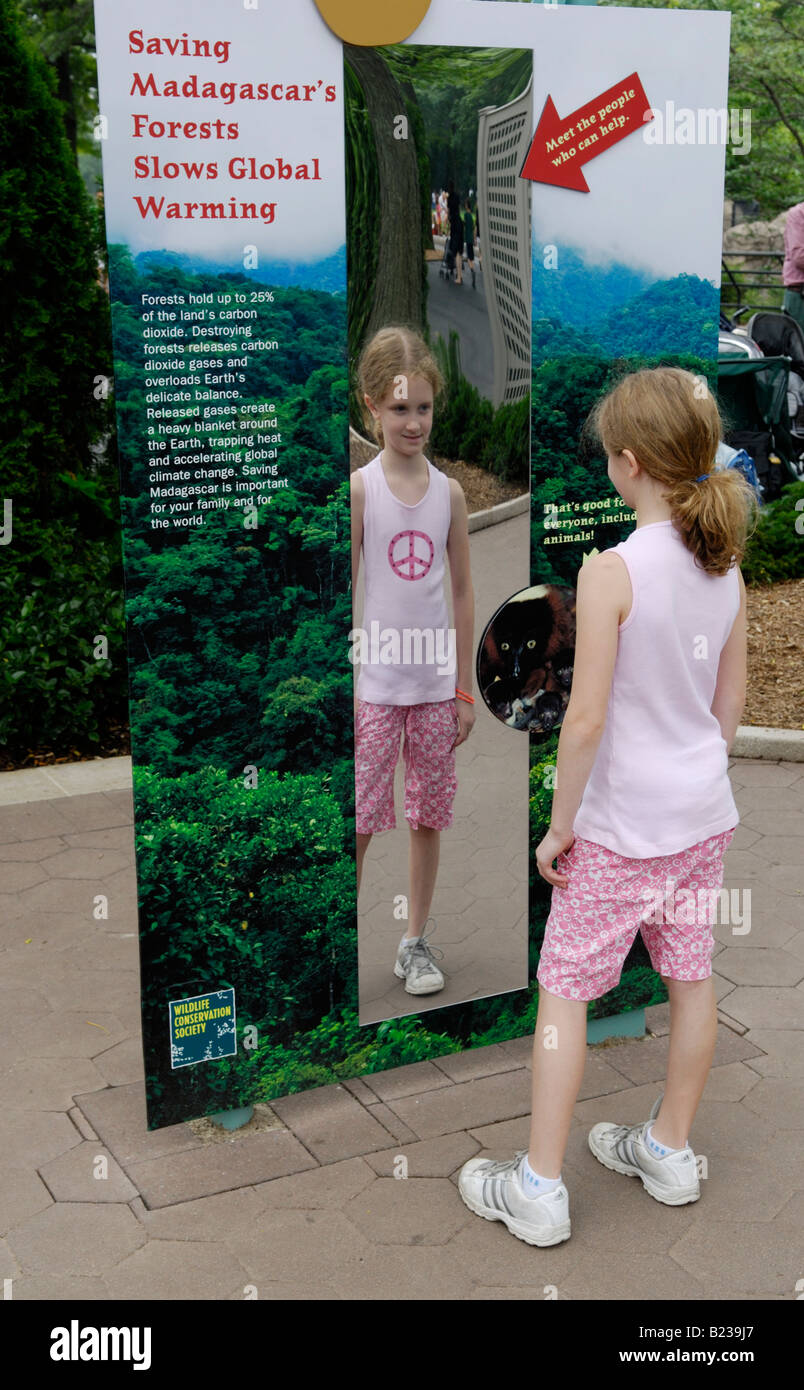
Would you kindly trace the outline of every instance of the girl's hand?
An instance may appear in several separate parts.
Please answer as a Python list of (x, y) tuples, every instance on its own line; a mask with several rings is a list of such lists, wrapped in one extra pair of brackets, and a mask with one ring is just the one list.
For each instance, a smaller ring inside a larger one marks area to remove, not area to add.
[(465, 742), (475, 723), (475, 715), (474, 706), (461, 699), (455, 699), (455, 705), (459, 726), (459, 730), (452, 748), (457, 748), (461, 743)]
[(537, 847), (535, 856), (539, 874), (547, 881), (557, 887), (566, 888), (568, 884), (568, 875), (552, 868), (553, 860), (563, 852), (567, 851), (575, 841), (574, 833), (560, 834), (553, 830), (549, 830)]

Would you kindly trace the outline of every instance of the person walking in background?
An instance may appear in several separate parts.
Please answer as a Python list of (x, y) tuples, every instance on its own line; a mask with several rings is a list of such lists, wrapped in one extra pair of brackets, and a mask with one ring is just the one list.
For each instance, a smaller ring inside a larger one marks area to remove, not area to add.
[(438, 201), (439, 231), (441, 235), (445, 235), (448, 225), (447, 200), (447, 192), (442, 188)]
[(464, 239), (464, 232), (461, 213), (461, 204), (459, 195), (455, 189), (454, 182), (450, 180), (448, 186), (447, 206), (449, 221), (449, 248), (454, 260), (457, 284), (462, 284), (462, 261), (461, 256)]
[(474, 222), (471, 209), (470, 199), (468, 197), (464, 203), (463, 222), (464, 246), (464, 253), (472, 273), (472, 283), (474, 289), (476, 285), (476, 274), (474, 260)]
[[(361, 550), (365, 569), (364, 633), (381, 632), (384, 648), (361, 665), (356, 694), (355, 753), (357, 884), (359, 894), (364, 856), (372, 835), (395, 828), (394, 777), (402, 737), (405, 768), (405, 815), (410, 827), (408, 925), (397, 951), (394, 973), (411, 995), (431, 994), (444, 988), (444, 978), (424, 931), (434, 893), (440, 852), (440, 832), (451, 825), (456, 790), (455, 749), (468, 738), (474, 724), (473, 671), (474, 600), (471, 577), (467, 507), (462, 487), (431, 464), (424, 452), (432, 428), (434, 399), (444, 387), (440, 371), (423, 339), (406, 328), (388, 327), (375, 334), (363, 351), (358, 368), (359, 388), (382, 452), (351, 475), (352, 539), (352, 593), (356, 588)], [(450, 630), (444, 589), (445, 560), (449, 561), (455, 628)], [(416, 650), (406, 652), (405, 634), (418, 633), (424, 660)], [(389, 659), (384, 646), (396, 635), (399, 651)]]
[(653, 1198), (670, 1206), (693, 1202), (701, 1195), (696, 1160), (687, 1138), (711, 1067), (716, 1037), (716, 1005), (711, 970), (712, 924), (723, 875), (722, 857), (739, 819), (728, 776), (728, 756), (745, 702), (747, 633), (745, 587), (739, 567), (757, 505), (755, 493), (738, 469), (714, 471), (723, 422), (702, 378), (676, 368), (657, 368), (628, 375), (598, 404), (590, 420), (608, 456), (608, 476), (624, 502), (636, 510), (636, 527), (625, 541), (585, 562), (578, 575), (577, 638), (571, 696), (560, 734), (550, 828), (535, 851), (539, 874), (554, 887), (538, 969), (539, 999), (533, 1053), (530, 1147), (510, 1160), (471, 1159), (460, 1172), (459, 1191), (469, 1208), (533, 1245), (554, 1245), (571, 1235), (568, 1195), (561, 1173), (572, 1116), (584, 1071), (588, 1004), (614, 988), (638, 929), (669, 994), (671, 1027), (667, 1081), (647, 1120), (628, 1126), (606, 1121), (595, 1125), (587, 1138), (591, 1151), (606, 1168), (639, 1179)]
[(804, 330), (804, 201), (789, 209), (784, 230), (784, 243), (785, 255), (782, 273), (784, 290), (783, 307), (798, 323)]

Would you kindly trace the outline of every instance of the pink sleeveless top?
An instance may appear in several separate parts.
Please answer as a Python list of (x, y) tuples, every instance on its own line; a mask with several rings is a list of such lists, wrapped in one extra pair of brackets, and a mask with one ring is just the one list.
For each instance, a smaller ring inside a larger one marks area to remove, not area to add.
[(388, 486), (379, 455), (360, 469), (365, 491), (362, 550), (364, 559), (366, 595), (363, 628), (367, 638), (357, 686), (358, 697), (368, 703), (402, 705), (442, 702), (455, 697), (456, 660), (454, 630), (450, 629), (444, 586), (446, 545), (451, 522), (451, 502), (448, 478), (428, 461), (429, 489), (418, 503), (408, 504), (398, 499)]
[(612, 548), (627, 565), (633, 592), (632, 608), (619, 629), (619, 641), (604, 731), (573, 827), (575, 834), (631, 858), (649, 858), (675, 853), (737, 825), (739, 817), (727, 773), (727, 746), (712, 708), (720, 655), (739, 611), (740, 592), (737, 566), (721, 577), (702, 571), (670, 520), (637, 528), (624, 542)]

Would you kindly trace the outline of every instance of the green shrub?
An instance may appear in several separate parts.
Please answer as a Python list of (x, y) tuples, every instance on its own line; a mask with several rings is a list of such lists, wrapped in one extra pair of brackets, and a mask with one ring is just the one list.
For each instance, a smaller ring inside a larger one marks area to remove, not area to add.
[(600, 1018), (648, 1007), (665, 1001), (668, 998), (666, 988), (660, 976), (648, 965), (642, 965), (623, 970), (619, 984), (598, 1000), (590, 1001), (587, 1012), (587, 1018)]
[(804, 481), (787, 484), (777, 499), (763, 507), (759, 515), (756, 528), (749, 541), (741, 568), (746, 584), (766, 585), (785, 580), (800, 578), (804, 573), (804, 548), (801, 543), (804, 532)]
[(482, 456), (484, 464), (497, 476), (503, 480), (520, 483), (524, 490), (528, 490), (530, 475), (529, 461), (530, 445), (530, 407), (529, 396), (520, 401), (503, 405), (496, 410)]
[(302, 1090), (460, 1051), (462, 1044), (445, 1034), (430, 1033), (421, 1018), (414, 1016), (384, 1021), (377, 1025), (361, 1027), (356, 1010), (345, 1008), (330, 1013), (306, 1033), (278, 1045), (270, 1040), (271, 1019), (257, 1028), (262, 1040), (256, 1049), (220, 1063), (221, 1088), (229, 1095), (241, 1096), (246, 1100), (263, 1102)]
[[(122, 590), (110, 588), (111, 558), (109, 548), (97, 542), (87, 554), (98, 562), (95, 571), (87, 573), (80, 562), (56, 557), (48, 575), (33, 575), (11, 570), (0, 579), (0, 745), (17, 757), (44, 741), (62, 751), (78, 743), (82, 751), (99, 740), (105, 719), (125, 716), (127, 689), (123, 600)], [(97, 659), (94, 654), (98, 635), (107, 637), (109, 657)]]
[(529, 463), (530, 425), (529, 399), (495, 408), (465, 377), (461, 370), (458, 334), (452, 331), (446, 343), (440, 336), (435, 339), (433, 350), (445, 380), (445, 394), (436, 404), (431, 442), (434, 451), (447, 457), (486, 468), (504, 480), (519, 482), (527, 489), (530, 473)]

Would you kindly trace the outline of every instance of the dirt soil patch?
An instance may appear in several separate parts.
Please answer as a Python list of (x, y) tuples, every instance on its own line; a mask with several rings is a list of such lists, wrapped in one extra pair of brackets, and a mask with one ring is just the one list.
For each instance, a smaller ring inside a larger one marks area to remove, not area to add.
[[(448, 476), (456, 479), (462, 487), (470, 514), (487, 509), (500, 503), (522, 495), (529, 490), (524, 484), (503, 482), (484, 468), (458, 460), (447, 459), (436, 453), (427, 453), (433, 464)], [(376, 456), (378, 449), (377, 445), (351, 432), (350, 437), (350, 471), (362, 466)]]
[(804, 726), (804, 679), (801, 656), (804, 639), (804, 579), (796, 579), (764, 587), (747, 587), (748, 655), (748, 683), (746, 705), (741, 724), (801, 730)]

